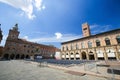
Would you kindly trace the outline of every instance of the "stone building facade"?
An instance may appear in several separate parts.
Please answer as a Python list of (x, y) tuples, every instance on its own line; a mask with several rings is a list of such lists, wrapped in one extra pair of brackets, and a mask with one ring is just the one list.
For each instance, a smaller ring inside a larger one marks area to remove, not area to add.
[(7, 59), (26, 59), (24, 58), (29, 59), (29, 58), (34, 59), (36, 59), (34, 58), (41, 57), (46, 59), (50, 58), (53, 58), (55, 53), (58, 49), (55, 47), (41, 44), (30, 42), (23, 39), (21, 39), (19, 38), (19, 34), (20, 32), (18, 30), (18, 24), (16, 24), (13, 28), (9, 30), (9, 34), (7, 38), (3, 52), (2, 58)]
[(89, 25), (87, 23), (83, 23), (85, 24), (82, 24), (82, 27), (83, 37), (81, 38), (61, 43), (62, 47), (61, 45), (61, 58), (67, 60), (74, 60), (78, 59), (83, 60), (112, 60), (110, 59), (120, 60), (120, 29), (113, 30), (101, 33), (95, 35), (91, 35)]

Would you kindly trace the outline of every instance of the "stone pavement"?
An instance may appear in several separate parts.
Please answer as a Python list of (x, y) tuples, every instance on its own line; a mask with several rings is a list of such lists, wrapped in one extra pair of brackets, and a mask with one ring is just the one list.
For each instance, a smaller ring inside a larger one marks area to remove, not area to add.
[(73, 71), (74, 72), (81, 73), (79, 74), (80, 76), (82, 72), (84, 74), (95, 76), (102, 78), (106, 78), (108, 80), (120, 80), (120, 75), (116, 74), (111, 74), (107, 73), (107, 70), (109, 67), (102, 66), (98, 66), (96, 67), (97, 64), (102, 64), (106, 65), (104, 64), (110, 65), (110, 67), (113, 66), (114, 65), (118, 65), (119, 69), (120, 67), (120, 63), (118, 62), (109, 62), (111, 61), (107, 62), (101, 61), (103, 62), (96, 62), (95, 64), (93, 63), (84, 63), (79, 65), (75, 65), (75, 64), (68, 67), (63, 67), (62, 65), (62, 67), (58, 65), (57, 67), (57, 65), (53, 65), (49, 64), (49, 67), (60, 69), (68, 71)]
[(29, 61), (19, 60), (13, 60), (9, 61), (0, 61), (0, 80), (108, 80), (108, 79), (100, 77), (93, 76), (89, 75), (78, 76), (78, 75), (71, 74), (67, 72), (65, 71), (67, 70), (61, 70), (48, 67), (45, 67), (41, 66), (43, 67), (37, 66), (40, 64), (38, 63)]

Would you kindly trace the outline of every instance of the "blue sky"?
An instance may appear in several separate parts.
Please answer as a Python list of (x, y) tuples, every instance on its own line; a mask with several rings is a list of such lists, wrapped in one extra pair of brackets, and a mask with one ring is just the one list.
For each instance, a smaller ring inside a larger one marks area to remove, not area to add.
[(8, 34), (10, 28), (11, 29), (17, 22), (19, 26), (20, 35), (18, 36), (21, 38), (27, 39), (29, 41), (45, 44), (50, 45), (48, 44), (52, 44), (59, 48), (60, 48), (60, 43), (66, 41), (71, 40), (82, 37), (82, 35), (81, 24), (87, 22), (90, 26), (92, 35), (93, 34), (95, 34), (103, 32), (114, 29), (120, 28), (120, 0), (0, 0), (0, 18), (1, 28), (3, 32), (4, 38), (2, 41), (1, 45), (3, 45), (4, 47), (5, 40)]

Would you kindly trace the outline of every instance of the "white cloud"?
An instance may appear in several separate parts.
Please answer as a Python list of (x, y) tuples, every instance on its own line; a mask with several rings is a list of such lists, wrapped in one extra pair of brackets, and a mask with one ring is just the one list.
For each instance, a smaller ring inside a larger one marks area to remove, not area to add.
[(50, 37), (46, 36), (45, 38), (45, 36), (41, 38), (42, 37), (36, 38), (27, 39), (29, 40), (29, 41), (41, 43), (42, 42), (63, 42), (72, 40), (77, 39), (82, 37), (82, 35), (69, 34), (65, 34), (57, 33), (58, 34), (55, 33), (56, 36), (48, 36)]
[(62, 34), (58, 32), (56, 33), (55, 34), (57, 39), (60, 39), (62, 36)]
[(111, 27), (110, 29), (111, 25), (102, 25), (92, 24), (94, 25), (90, 25), (91, 33), (94, 34), (95, 34), (107, 31), (111, 29)]
[(34, 19), (36, 17), (33, 13), (35, 12), (33, 12), (34, 10), (32, 9), (42, 10), (40, 9), (45, 9), (45, 7), (42, 3), (42, 0), (0, 0), (0, 2), (2, 2), (7, 4), (15, 8), (20, 9), (23, 11), (20, 15), (25, 15), (23, 14), (28, 15), (26, 16), (30, 19)]
[(28, 36), (25, 36), (22, 38), (28, 40)]

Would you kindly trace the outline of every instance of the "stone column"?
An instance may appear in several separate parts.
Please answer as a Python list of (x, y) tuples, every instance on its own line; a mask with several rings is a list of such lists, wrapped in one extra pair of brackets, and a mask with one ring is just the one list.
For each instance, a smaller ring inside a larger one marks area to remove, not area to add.
[(80, 60), (82, 60), (82, 55), (80, 50), (79, 56), (80, 54)]
[(98, 60), (97, 55), (96, 48), (94, 48), (94, 53), (95, 51), (94, 56), (95, 60)]
[(71, 53), (67, 53), (69, 54), (69, 60), (71, 60)]
[(66, 53), (64, 53), (64, 60), (66, 60)]
[(105, 60), (108, 60), (108, 55), (107, 55), (105, 47), (104, 48), (104, 56)]
[(114, 53), (116, 57), (117, 60), (120, 60), (119, 57), (119, 55), (118, 50), (116, 45), (115, 47), (115, 53)]
[(89, 55), (88, 50), (87, 48), (86, 55), (88, 61), (89, 59)]
[(74, 53), (74, 60), (76, 60), (76, 53), (74, 51), (73, 55)]

